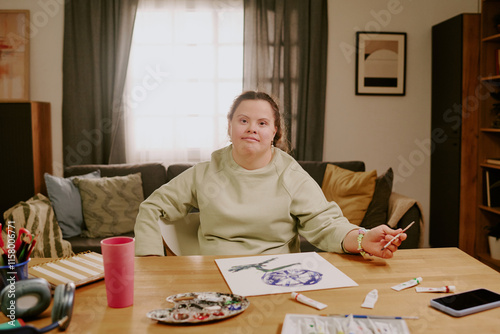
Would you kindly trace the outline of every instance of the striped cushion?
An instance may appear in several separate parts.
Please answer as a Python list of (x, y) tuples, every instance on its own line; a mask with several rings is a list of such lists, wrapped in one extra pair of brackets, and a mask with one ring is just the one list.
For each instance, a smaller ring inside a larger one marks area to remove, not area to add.
[[(4, 214), (4, 219), (6, 222), (11, 221), (15, 222), (16, 231), (23, 227), (32, 233), (33, 236), (38, 235), (34, 250), (31, 254), (31, 258), (41, 257), (42, 258), (55, 258), (73, 255), (71, 244), (62, 238), (62, 234), (49, 199), (42, 194), (38, 194), (25, 202), (20, 202), (8, 210)], [(7, 240), (6, 235), (6, 226), (4, 226), (2, 233), (4, 240)]]

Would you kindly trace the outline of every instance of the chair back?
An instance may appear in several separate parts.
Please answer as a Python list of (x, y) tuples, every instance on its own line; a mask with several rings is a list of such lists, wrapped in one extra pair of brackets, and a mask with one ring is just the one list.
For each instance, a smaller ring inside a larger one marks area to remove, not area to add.
[(200, 248), (198, 238), (198, 230), (200, 222), (199, 217), (199, 212), (189, 213), (187, 216), (180, 220), (172, 222), (160, 218), (158, 222), (160, 229), (167, 251), (167, 255), (175, 255), (179, 256), (186, 255), (200, 255)]

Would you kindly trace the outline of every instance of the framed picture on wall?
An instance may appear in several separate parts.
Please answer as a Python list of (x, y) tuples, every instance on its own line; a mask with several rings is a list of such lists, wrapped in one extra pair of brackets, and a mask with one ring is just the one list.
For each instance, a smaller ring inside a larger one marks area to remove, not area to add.
[(29, 43), (29, 10), (0, 10), (0, 101), (25, 101), (29, 100), (29, 62), (30, 58)]
[(366, 32), (362, 31), (356, 33), (356, 45), (357, 49), (356, 66), (356, 95), (405, 95), (406, 63), (406, 48), (407, 34), (398, 32)]

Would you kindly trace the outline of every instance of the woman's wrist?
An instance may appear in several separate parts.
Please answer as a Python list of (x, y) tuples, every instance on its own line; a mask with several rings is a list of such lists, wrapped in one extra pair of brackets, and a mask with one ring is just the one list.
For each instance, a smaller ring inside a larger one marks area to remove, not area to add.
[[(362, 228), (357, 228), (349, 231), (344, 238), (342, 242), (342, 250), (346, 253), (355, 254), (359, 254), (360, 250), (358, 248), (358, 238), (360, 238), (360, 230), (362, 230), (365, 234), (367, 230)], [(363, 236), (364, 238), (364, 234), (361, 238), (361, 243), (362, 241)]]
[(363, 256), (367, 255), (365, 254), (371, 255), (371, 254), (365, 251), (362, 244), (365, 234), (370, 230), (368, 230), (364, 228), (360, 228), (359, 230), (358, 228), (357, 243), (357, 249), (359, 253)]

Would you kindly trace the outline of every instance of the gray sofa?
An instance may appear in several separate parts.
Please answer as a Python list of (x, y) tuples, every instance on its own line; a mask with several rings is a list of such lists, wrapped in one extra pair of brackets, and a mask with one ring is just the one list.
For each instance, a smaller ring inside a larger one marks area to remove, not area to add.
[[(64, 173), (65, 177), (81, 175), (100, 170), (102, 177), (122, 176), (139, 172), (141, 173), (143, 188), (144, 198), (146, 198), (156, 189), (169, 181), (193, 165), (187, 164), (174, 164), (167, 167), (160, 163), (143, 163), (141, 164), (92, 165), (79, 165), (66, 167)], [(345, 169), (353, 171), (365, 171), (365, 165), (362, 161), (328, 162), (298, 161), (301, 165), (313, 178), (321, 187), (327, 164), (333, 164)], [(65, 239), (70, 242), (75, 253), (90, 250), (101, 253), (100, 242), (101, 238), (88, 238), (78, 236)], [(401, 216), (398, 220), (396, 227), (404, 228), (413, 221), (419, 222), (422, 220), (421, 211), (417, 204), (411, 205), (410, 206)], [(415, 224), (412, 228), (407, 231), (408, 237), (400, 248), (416, 248), (420, 245), (422, 237), (422, 226)], [(305, 239), (301, 238), (301, 251), (321, 251), (308, 243)], [(398, 194), (397, 202), (403, 198), (408, 201), (407, 197)], [(387, 222), (390, 217), (390, 212), (387, 212)], [(126, 235), (133, 237), (133, 232)], [(390, 195), (392, 199), (394, 193)], [(417, 201), (409, 201), (412, 203)]]

